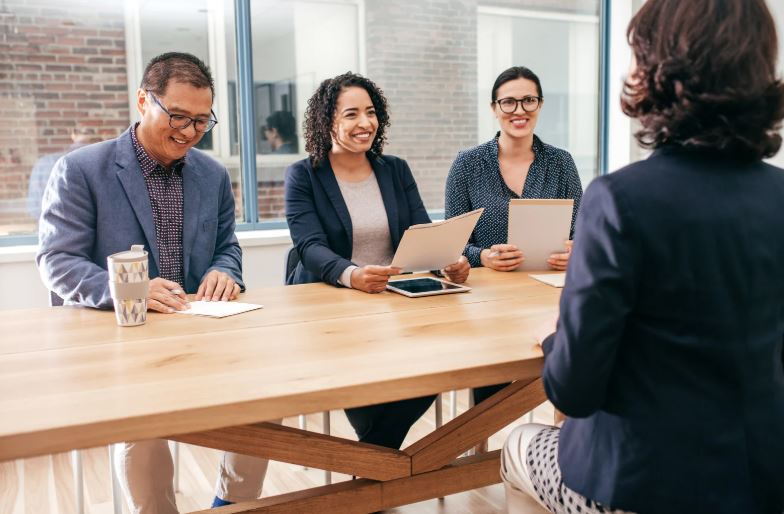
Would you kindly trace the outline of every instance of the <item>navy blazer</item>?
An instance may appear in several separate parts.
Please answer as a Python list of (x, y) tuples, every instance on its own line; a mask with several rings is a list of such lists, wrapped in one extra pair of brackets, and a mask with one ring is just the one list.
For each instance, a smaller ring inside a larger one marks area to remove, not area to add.
[(557, 332), (544, 340), (545, 364), (543, 378), (548, 399), (569, 417), (560, 433), (559, 462), (566, 486), (607, 506), (641, 513), (740, 514), (784, 512), (784, 225), (784, 171), (761, 162), (743, 163), (705, 152), (668, 148), (617, 172), (594, 180), (584, 196), (561, 304)]
[[(300, 263), (286, 280), (286, 284), (298, 284), (322, 281), (336, 286), (343, 271), (352, 264), (353, 233), (350, 215), (328, 159), (315, 170), (308, 158), (294, 163), (287, 168), (285, 182), (285, 210), (291, 236), (300, 256)], [(372, 157), (368, 155), (380, 189), (388, 220), (393, 249), (396, 250), (404, 231), (411, 225), (430, 222), (409, 166), (404, 160), (393, 156)]]
[[(159, 255), (149, 194), (133, 146), (129, 129), (117, 138), (77, 149), (59, 160), (54, 167), (44, 198), (39, 226), (39, 248), (36, 258), (44, 284), (68, 303), (101, 308), (113, 308), (108, 283), (107, 256), (128, 249), (134, 244), (143, 244), (149, 253), (149, 274), (152, 279), (159, 275)], [(190, 149), (182, 169), (183, 185), (183, 226), (184, 286), (187, 293), (195, 293), (205, 274), (214, 268), (228, 273), (243, 289), (241, 251), (235, 233), (234, 199), (229, 175), (225, 168), (212, 158), (196, 149)]]

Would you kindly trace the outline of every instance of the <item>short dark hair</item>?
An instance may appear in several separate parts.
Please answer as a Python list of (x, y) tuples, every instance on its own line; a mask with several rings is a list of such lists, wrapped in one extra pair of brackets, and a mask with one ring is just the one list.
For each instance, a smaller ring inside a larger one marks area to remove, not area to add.
[(192, 54), (180, 52), (168, 52), (157, 56), (150, 60), (145, 69), (140, 88), (151, 91), (158, 96), (164, 96), (168, 85), (172, 81), (189, 84), (197, 88), (210, 88), (213, 98), (215, 97), (214, 81), (207, 65), (200, 59)]
[(276, 111), (266, 117), (266, 128), (270, 129), (272, 128), (276, 129), (283, 141), (289, 142), (296, 137), (296, 122), (292, 114), (288, 111)]
[(636, 62), (636, 68), (624, 84), (622, 107), (626, 114), (640, 121), (642, 128), (635, 135), (642, 147), (653, 148), (672, 143), (684, 147), (712, 149), (744, 159), (759, 159), (774, 155), (780, 147), (782, 139), (779, 131), (784, 113), (784, 83), (777, 77), (776, 64), (778, 48), (775, 24), (764, 0), (648, 0), (630, 22), (627, 34)]
[(493, 84), (491, 95), (491, 102), (495, 102), (497, 99), (497, 91), (504, 83), (521, 78), (529, 80), (535, 83), (539, 97), (543, 97), (543, 93), (541, 83), (539, 78), (533, 71), (526, 67), (522, 66), (514, 66), (500, 73)]
[(350, 72), (323, 81), (308, 101), (308, 105), (305, 114), (304, 131), (305, 147), (315, 168), (326, 160), (332, 145), (332, 131), (337, 101), (340, 94), (344, 89), (352, 87), (361, 87), (367, 91), (375, 109), (378, 122), (378, 128), (369, 153), (374, 156), (381, 156), (386, 142), (386, 130), (390, 123), (387, 102), (383, 92), (373, 81), (360, 75)]

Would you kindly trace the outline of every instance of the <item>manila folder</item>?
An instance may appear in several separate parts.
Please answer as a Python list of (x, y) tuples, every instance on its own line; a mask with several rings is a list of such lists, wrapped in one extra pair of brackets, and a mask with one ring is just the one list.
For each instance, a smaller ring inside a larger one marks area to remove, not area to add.
[(522, 252), (525, 258), (524, 262), (516, 270), (548, 270), (549, 266), (546, 261), (552, 253), (562, 253), (566, 251), (564, 242), (569, 239), (574, 199), (511, 199), (509, 206), (508, 244), (515, 244)]
[(427, 224), (414, 225), (405, 231), (393, 259), (391, 265), (408, 272), (439, 270), (457, 261), (462, 254), (472, 232), (484, 209), (482, 208), (445, 220)]

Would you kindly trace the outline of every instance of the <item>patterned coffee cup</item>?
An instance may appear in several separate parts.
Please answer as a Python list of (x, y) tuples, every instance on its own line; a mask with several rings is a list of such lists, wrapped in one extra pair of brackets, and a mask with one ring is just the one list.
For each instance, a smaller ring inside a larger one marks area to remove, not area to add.
[(143, 245), (133, 245), (130, 250), (113, 254), (107, 257), (107, 267), (109, 275), (109, 281), (110, 293), (114, 303), (115, 314), (119, 326), (134, 326), (146, 323), (147, 303), (147, 297), (149, 286), (148, 263), (148, 254), (144, 249)]

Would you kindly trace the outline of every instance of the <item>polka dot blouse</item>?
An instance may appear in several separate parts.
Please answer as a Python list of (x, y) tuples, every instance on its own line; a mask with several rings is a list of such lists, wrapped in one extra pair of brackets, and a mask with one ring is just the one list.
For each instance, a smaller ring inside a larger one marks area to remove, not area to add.
[(481, 267), (480, 252), (496, 244), (506, 243), (508, 235), (508, 207), (510, 199), (520, 198), (541, 199), (575, 199), (570, 236), (573, 236), (575, 222), (582, 194), (581, 182), (573, 159), (568, 152), (542, 142), (538, 137), (534, 136), (533, 149), (535, 157), (530, 167), (521, 196), (510, 190), (502, 178), (498, 158), (498, 133), (491, 141), (459, 153), (452, 165), (446, 182), (445, 217), (450, 218), (483, 207), (485, 208), (467, 245), (464, 252), (472, 267)]

